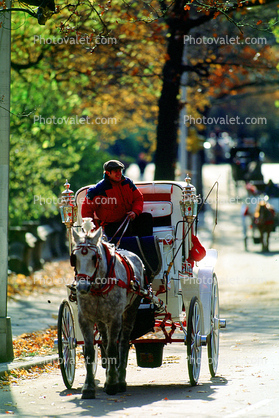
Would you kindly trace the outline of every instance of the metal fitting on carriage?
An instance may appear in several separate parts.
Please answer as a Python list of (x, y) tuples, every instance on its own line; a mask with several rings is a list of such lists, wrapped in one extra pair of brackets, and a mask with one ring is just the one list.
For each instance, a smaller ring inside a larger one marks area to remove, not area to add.
[(151, 303), (153, 303), (155, 305), (155, 309), (157, 313), (161, 313), (165, 311), (166, 309), (166, 307), (163, 301), (156, 296), (152, 293), (152, 295), (150, 299)]
[(192, 277), (193, 277), (193, 264), (195, 263), (191, 263), (186, 260), (185, 262), (182, 262), (182, 272), (181, 276), (185, 275), (187, 278), (188, 279)]
[(218, 327), (219, 329), (223, 329), (226, 328), (226, 320), (224, 319), (219, 319), (218, 323)]
[(196, 190), (194, 186), (190, 183), (191, 179), (191, 177), (187, 174), (185, 181), (187, 185), (183, 188), (182, 195), (182, 199), (180, 202), (180, 206), (182, 217), (187, 219), (189, 223), (197, 213), (197, 209), (198, 197), (196, 194)]
[(155, 296), (156, 297), (152, 298), (151, 302), (154, 303), (155, 307), (156, 314), (157, 313), (162, 313), (166, 311), (166, 307), (163, 301)]
[(134, 279), (130, 281), (130, 285), (132, 290), (135, 292), (140, 292), (140, 285), (139, 281), (135, 278)]
[(74, 283), (70, 284), (67, 284), (66, 287), (68, 287), (70, 289), (70, 293), (68, 297), (70, 302), (75, 302), (77, 301), (76, 284)]
[(153, 294), (152, 288), (150, 287), (147, 288), (149, 289), (139, 288), (139, 294), (143, 297), (149, 299), (151, 303), (152, 303), (155, 305), (155, 309), (158, 314), (158, 312), (160, 313), (165, 311), (166, 309), (166, 307), (163, 301)]

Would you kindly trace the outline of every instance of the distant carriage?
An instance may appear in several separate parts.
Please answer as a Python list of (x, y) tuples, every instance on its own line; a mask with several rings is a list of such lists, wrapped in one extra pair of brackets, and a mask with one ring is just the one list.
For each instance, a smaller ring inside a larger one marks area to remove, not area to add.
[(244, 146), (242, 147), (233, 147), (231, 150), (231, 157), (230, 159), (231, 163), (232, 177), (237, 188), (239, 181), (249, 182), (251, 181), (262, 182), (263, 180), (263, 176), (261, 170), (262, 163), (260, 156), (261, 150), (257, 147), (251, 147)]
[[(122, 238), (119, 248), (125, 248), (139, 255), (151, 279), (146, 287), (135, 289), (134, 283), (129, 290), (141, 296), (141, 302), (138, 309), (136, 321), (129, 342), (135, 344), (138, 366), (143, 367), (158, 367), (162, 364), (163, 348), (167, 343), (180, 342), (186, 344), (189, 379), (192, 385), (197, 385), (200, 373), (202, 346), (207, 346), (209, 367), (211, 376), (216, 376), (219, 352), (219, 330), (226, 327), (226, 321), (219, 318), (219, 296), (217, 279), (214, 269), (217, 258), (217, 250), (207, 249), (205, 257), (203, 248), (194, 234), (194, 224), (197, 219), (197, 206), (198, 200), (194, 186), (190, 184), (190, 178), (185, 178), (186, 182), (168, 181), (140, 182), (136, 184), (144, 197), (144, 211), (153, 214), (153, 238), (158, 254), (150, 257), (150, 237), (137, 238), (139, 237)], [(76, 348), (79, 344), (84, 346), (84, 339), (78, 322), (78, 307), (72, 291), (77, 283), (68, 286), (68, 296), (60, 306), (58, 322), (58, 338), (59, 360), (65, 386), (71, 388), (74, 380)], [(70, 231), (74, 228), (81, 231), (81, 205), (89, 186), (80, 189), (73, 200), (67, 184), (61, 209), (62, 219)], [(103, 353), (101, 330), (95, 326), (93, 346), (96, 353), (94, 371), (96, 373), (98, 346)], [(164, 338), (140, 338), (155, 328), (163, 332)], [(173, 335), (179, 330), (179, 336)], [(194, 261), (203, 258), (199, 263)], [(86, 246), (86, 239), (82, 245)]]
[[(242, 220), (245, 250), (248, 250), (248, 240), (251, 230), (251, 237), (255, 245), (256, 244), (261, 244), (263, 253), (269, 251), (269, 240), (271, 232), (274, 232), (279, 224), (279, 188), (275, 184), (272, 192), (270, 187), (262, 182), (261, 184), (260, 191), (253, 183), (249, 183), (245, 186), (248, 192), (248, 196), (246, 199), (246, 203), (242, 205), (241, 214)], [(274, 195), (274, 190), (278, 192), (278, 196)], [(266, 194), (270, 192), (270, 195)]]

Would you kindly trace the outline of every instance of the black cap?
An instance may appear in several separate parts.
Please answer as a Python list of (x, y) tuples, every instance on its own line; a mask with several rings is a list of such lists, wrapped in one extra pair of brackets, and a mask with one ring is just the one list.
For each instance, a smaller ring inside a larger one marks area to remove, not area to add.
[(120, 168), (123, 169), (125, 168), (124, 164), (117, 160), (110, 160), (106, 162), (105, 162), (103, 167), (104, 169), (104, 171), (111, 171), (112, 169), (116, 169)]

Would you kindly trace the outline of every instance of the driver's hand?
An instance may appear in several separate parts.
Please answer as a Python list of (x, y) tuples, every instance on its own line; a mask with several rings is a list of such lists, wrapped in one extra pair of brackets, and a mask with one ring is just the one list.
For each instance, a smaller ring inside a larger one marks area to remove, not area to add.
[(130, 220), (134, 220), (136, 216), (136, 214), (132, 211), (128, 212), (127, 213), (127, 214)]

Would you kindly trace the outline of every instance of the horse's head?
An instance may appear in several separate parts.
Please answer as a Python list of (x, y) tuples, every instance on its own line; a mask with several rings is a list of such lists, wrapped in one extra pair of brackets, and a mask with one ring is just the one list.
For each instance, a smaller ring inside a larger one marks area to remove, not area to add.
[(88, 292), (90, 288), (92, 282), (98, 273), (100, 263), (102, 259), (102, 252), (101, 248), (102, 236), (102, 228), (100, 228), (95, 231), (90, 233), (79, 233), (73, 229), (74, 247), (70, 258), (71, 264), (75, 268), (76, 274), (76, 279), (78, 282), (77, 290), (83, 292)]

